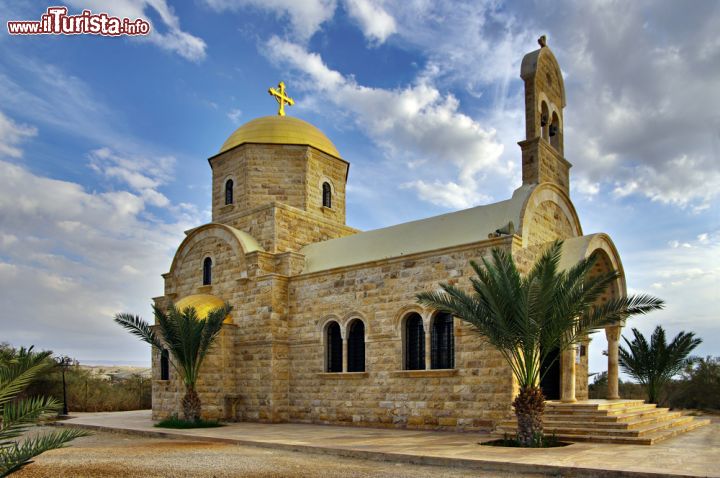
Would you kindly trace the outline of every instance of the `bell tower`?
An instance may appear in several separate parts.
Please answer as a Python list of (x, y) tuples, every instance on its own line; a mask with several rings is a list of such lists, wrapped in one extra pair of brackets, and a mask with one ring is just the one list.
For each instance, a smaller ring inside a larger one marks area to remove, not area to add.
[(519, 142), (522, 152), (522, 172), (523, 184), (538, 184), (546, 182), (554, 183), (569, 194), (569, 170), (571, 165), (564, 157), (563, 132), (563, 110), (565, 106), (565, 94), (563, 78), (557, 60), (546, 43), (544, 34), (538, 41), (540, 48), (526, 55), (522, 60), (520, 77), (524, 80), (525, 96), (526, 126), (526, 140)]

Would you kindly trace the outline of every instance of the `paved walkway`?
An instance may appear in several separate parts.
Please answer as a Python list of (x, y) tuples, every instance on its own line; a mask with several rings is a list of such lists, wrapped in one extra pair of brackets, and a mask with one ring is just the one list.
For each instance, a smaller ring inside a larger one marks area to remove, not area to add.
[(577, 443), (564, 447), (545, 449), (526, 449), (480, 446), (478, 442), (492, 440), (492, 436), (474, 433), (458, 433), (295, 424), (232, 423), (220, 428), (176, 430), (154, 428), (149, 411), (74, 414), (74, 418), (59, 423), (103, 430), (172, 438), (191, 438), (195, 440), (221, 442), (389, 461), (480, 469), (490, 471), (523, 474), (546, 474), (566, 476), (618, 476), (639, 477), (666, 476), (705, 476), (720, 477), (720, 423), (716, 423), (652, 446)]

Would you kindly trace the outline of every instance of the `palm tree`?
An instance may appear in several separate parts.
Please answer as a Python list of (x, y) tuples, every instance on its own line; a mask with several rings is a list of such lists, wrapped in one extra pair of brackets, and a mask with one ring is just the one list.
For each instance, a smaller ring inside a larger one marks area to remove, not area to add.
[(615, 271), (592, 276), (590, 272), (595, 261), (593, 257), (582, 260), (567, 271), (559, 270), (562, 242), (556, 240), (541, 256), (526, 276), (521, 276), (510, 253), (501, 249), (492, 249), (491, 260), (483, 258), (481, 266), (471, 260), (471, 265), (478, 277), (471, 278), (473, 293), (469, 294), (452, 285), (441, 284), (441, 291), (420, 293), (417, 297), (420, 303), (451, 314), (471, 324), (476, 332), (497, 348), (511, 368), (519, 386), (519, 394), (512, 403), (518, 422), (518, 441), (523, 447), (542, 443), (544, 396), (539, 385), (542, 379), (542, 364), (555, 361), (558, 357), (550, 357), (550, 351), (557, 349), (564, 351), (595, 329), (662, 307), (664, 301), (645, 295), (615, 298), (598, 305), (598, 300), (619, 274)]
[(622, 337), (629, 348), (619, 347), (619, 363), (623, 370), (646, 387), (649, 403), (658, 403), (659, 395), (662, 389), (670, 380), (674, 376), (678, 374), (696, 359), (688, 357), (692, 351), (703, 341), (691, 332), (687, 333), (682, 330), (668, 345), (664, 329), (660, 326), (656, 326), (649, 343), (640, 331), (633, 328), (634, 339), (630, 342), (626, 337)]
[(59, 410), (61, 404), (52, 397), (43, 397), (19, 398), (32, 381), (52, 367), (53, 363), (49, 358), (51, 352), (33, 352), (33, 346), (28, 349), (22, 348), (17, 351), (3, 353), (0, 357), (0, 477), (8, 476), (31, 462), (32, 458), (46, 451), (62, 447), (68, 442), (78, 437), (86, 436), (87, 432), (76, 429), (68, 429), (45, 434), (19, 441), (15, 440), (28, 430), (35, 422), (44, 416)]
[(220, 333), (223, 322), (231, 310), (231, 305), (227, 304), (210, 311), (205, 319), (199, 319), (195, 308), (189, 307), (179, 311), (171, 304), (167, 313), (158, 307), (153, 305), (154, 314), (157, 324), (157, 331), (138, 316), (127, 314), (116, 314), (115, 321), (141, 339), (160, 351), (167, 349), (173, 358), (170, 362), (178, 373), (183, 382), (186, 392), (182, 400), (182, 406), (185, 419), (194, 422), (199, 421), (202, 403), (196, 391), (196, 386), (201, 366), (210, 348)]

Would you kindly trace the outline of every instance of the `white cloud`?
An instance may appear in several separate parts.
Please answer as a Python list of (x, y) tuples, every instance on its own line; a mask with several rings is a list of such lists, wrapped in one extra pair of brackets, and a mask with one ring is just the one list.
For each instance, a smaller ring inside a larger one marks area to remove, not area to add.
[(105, 177), (116, 181), (123, 185), (129, 186), (133, 190), (139, 193), (146, 202), (156, 207), (164, 207), (169, 205), (169, 200), (156, 189), (166, 183), (172, 178), (172, 172), (175, 162), (175, 158), (169, 156), (152, 158), (133, 156), (122, 156), (115, 153), (110, 148), (100, 148), (89, 153), (90, 167)]
[(160, 274), (167, 271), (174, 251), (182, 239), (184, 230), (201, 222), (198, 214), (174, 213), (168, 222), (145, 215), (147, 200), (140, 194), (124, 190), (90, 192), (77, 183), (52, 179), (35, 174), (20, 166), (0, 160), (0, 254), (4, 262), (0, 262), (0, 309), (13, 313), (0, 315), (0, 328), (4, 331), (2, 339), (18, 345), (34, 345), (85, 359), (126, 359), (130, 357), (149, 357), (147, 348), (112, 323), (112, 314), (124, 311), (148, 315), (151, 296), (163, 294)]
[(293, 0), (204, 0), (208, 5), (217, 11), (239, 11), (247, 9), (256, 9), (273, 13), (283, 22), (287, 21), (291, 27), (291, 33), (297, 40), (305, 41), (312, 37), (321, 27), (323, 23), (331, 19), (334, 15), (336, 7), (336, 0), (305, 0), (301, 1)]
[(394, 18), (384, 9), (382, 1), (372, 0), (346, 0), (345, 4), (347, 8), (348, 14), (358, 22), (366, 38), (377, 44), (383, 43), (389, 36), (396, 32), (396, 23)]
[[(307, 85), (313, 92), (334, 103), (337, 108), (352, 115), (356, 125), (368, 135), (392, 161), (406, 163), (410, 168), (422, 164), (423, 173), (435, 179), (430, 183), (422, 179), (405, 182), (406, 186), (417, 190), (421, 198), (448, 207), (466, 206), (489, 197), (479, 192), (482, 176), (488, 173), (511, 174), (512, 168), (500, 160), (504, 146), (496, 139), (496, 130), (482, 126), (459, 110), (459, 101), (451, 94), (442, 94), (429, 79), (422, 77), (413, 85), (393, 90), (369, 87), (358, 84), (355, 80), (327, 67), (319, 54), (309, 52), (299, 45), (273, 37), (267, 44), (268, 53), (272, 59), (302, 72), (308, 79)], [(437, 182), (438, 175), (446, 176), (449, 165), (457, 175), (457, 179)], [(434, 186), (449, 188), (444, 192), (430, 192)]]
[[(69, 0), (69, 4), (79, 9), (86, 8), (98, 13), (103, 12), (122, 18), (142, 18), (152, 23), (150, 35), (131, 37), (140, 41), (148, 41), (163, 49), (176, 53), (189, 61), (199, 61), (204, 59), (206, 55), (206, 43), (200, 38), (183, 31), (180, 26), (180, 20), (165, 0), (114, 0), (110, 2), (99, 0)], [(162, 26), (154, 24), (148, 16), (148, 9), (152, 9), (159, 17), (162, 22)]]
[(28, 138), (35, 136), (37, 133), (37, 128), (28, 125), (20, 124), (15, 122), (0, 111), (0, 157), (6, 156), (13, 158), (18, 158), (22, 157), (22, 150), (17, 146), (22, 142)]
[(240, 119), (242, 115), (242, 111), (239, 109), (232, 109), (227, 113), (227, 117), (236, 125), (240, 123)]

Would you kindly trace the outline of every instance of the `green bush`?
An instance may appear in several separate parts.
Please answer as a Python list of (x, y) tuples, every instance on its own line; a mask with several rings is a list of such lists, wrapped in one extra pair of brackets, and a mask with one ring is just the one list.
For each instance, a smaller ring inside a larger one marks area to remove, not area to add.
[(155, 427), (166, 428), (180, 429), (203, 428), (209, 428), (220, 427), (224, 425), (216, 421), (208, 421), (200, 419), (195, 421), (191, 421), (179, 418), (174, 416), (161, 421), (154, 425)]
[(683, 372), (680, 379), (672, 382), (668, 387), (668, 403), (671, 407), (676, 408), (711, 410), (720, 410), (720, 357), (708, 357), (697, 360)]
[[(720, 410), (720, 357), (707, 356), (696, 360), (687, 366), (678, 379), (670, 381), (660, 395), (660, 406), (681, 409)], [(636, 383), (619, 381), (619, 393), (622, 398), (647, 400), (647, 394), (643, 386)], [(602, 399), (607, 397), (607, 373), (603, 372), (594, 376), (593, 382), (589, 386), (589, 399)]]
[[(122, 379), (109, 380), (93, 375), (90, 371), (79, 366), (71, 366), (66, 369), (65, 373), (68, 407), (71, 412), (97, 412), (134, 410), (151, 408), (151, 380), (137, 375)], [(37, 392), (53, 396), (62, 401), (62, 372), (59, 367), (55, 367), (52, 371), (33, 385)]]
[[(134, 410), (151, 408), (151, 380), (138, 375), (132, 375), (126, 378), (118, 378), (110, 380), (93, 374), (90, 370), (76, 364), (66, 368), (65, 373), (68, 407), (70, 412), (97, 412)], [(43, 395), (52, 397), (62, 403), (63, 398), (62, 371), (60, 367), (55, 365), (51, 357), (47, 359), (52, 365), (48, 371), (31, 384), (24, 393), (25, 396)], [(14, 349), (7, 344), (0, 344), (0, 357), (14, 353)]]

